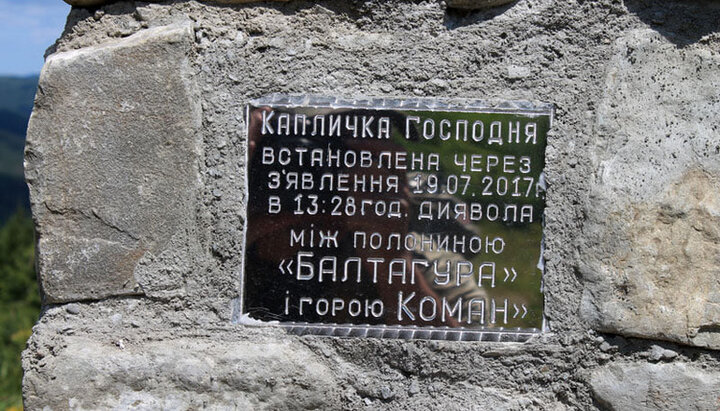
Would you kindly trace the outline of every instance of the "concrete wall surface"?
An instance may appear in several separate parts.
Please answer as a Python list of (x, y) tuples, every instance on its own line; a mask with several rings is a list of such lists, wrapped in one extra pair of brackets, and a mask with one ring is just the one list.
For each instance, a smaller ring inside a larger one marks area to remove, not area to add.
[[(28, 132), (25, 167), (37, 232), (38, 276), (46, 305), (23, 356), (25, 406), (29, 409), (507, 409), (718, 410), (720, 403), (720, 4), (714, 1), (587, 0), (451, 1), (370, 0), (362, 1), (208, 2), (178, 0), (161, 2), (106, 2), (75, 0), (64, 33), (48, 51)], [(233, 322), (241, 279), (246, 197), (244, 107), (251, 99), (272, 93), (313, 94), (342, 97), (440, 97), (547, 101), (555, 105), (555, 120), (547, 142), (544, 299), (548, 331), (523, 344), (295, 336), (273, 327), (250, 327)]]

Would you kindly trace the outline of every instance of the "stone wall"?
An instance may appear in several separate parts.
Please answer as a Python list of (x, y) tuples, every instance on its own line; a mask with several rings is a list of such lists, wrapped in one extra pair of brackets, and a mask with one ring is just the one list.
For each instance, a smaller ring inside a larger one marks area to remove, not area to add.
[[(38, 275), (46, 305), (23, 356), (25, 405), (29, 409), (190, 409), (205, 408), (270, 409), (717, 409), (720, 375), (720, 134), (720, 6), (717, 2), (591, 1), (523, 0), (498, 6), (487, 1), (300, 1), (242, 4), (178, 1), (152, 3), (75, 1), (63, 35), (48, 51), (28, 132), (26, 168), (38, 238)], [(233, 322), (242, 270), (246, 152), (244, 108), (250, 99), (275, 92), (342, 96), (494, 98), (553, 102), (557, 111), (547, 150), (545, 313), (550, 330), (526, 343), (483, 343), (292, 336), (277, 328), (243, 326)]]

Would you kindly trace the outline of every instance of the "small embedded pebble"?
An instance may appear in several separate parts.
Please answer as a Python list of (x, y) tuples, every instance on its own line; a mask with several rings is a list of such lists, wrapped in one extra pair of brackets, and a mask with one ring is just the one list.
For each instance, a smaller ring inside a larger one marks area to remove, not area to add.
[(122, 315), (118, 313), (113, 315), (110, 318), (110, 322), (114, 325), (118, 325), (121, 323), (122, 319)]
[(67, 304), (65, 308), (66, 312), (70, 314), (75, 315), (79, 314), (80, 310), (80, 307), (76, 304)]
[(382, 386), (380, 390), (380, 398), (384, 400), (388, 400), (394, 398), (395, 394), (389, 386)]
[(411, 395), (414, 395), (420, 392), (420, 387), (417, 381), (412, 381), (408, 389), (408, 393)]
[(678, 356), (678, 353), (672, 350), (666, 349), (657, 345), (653, 345), (650, 350), (649, 355), (649, 359), (653, 361), (670, 360)]

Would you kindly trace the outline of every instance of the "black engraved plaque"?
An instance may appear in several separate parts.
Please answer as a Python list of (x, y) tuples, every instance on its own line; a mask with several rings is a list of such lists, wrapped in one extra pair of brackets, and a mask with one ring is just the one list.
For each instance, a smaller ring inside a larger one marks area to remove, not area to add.
[(551, 105), (515, 102), (495, 104), (409, 99), (340, 100), (335, 98), (272, 96), (254, 101), (247, 107), (248, 150), (247, 163), (248, 189), (246, 247), (239, 323), (286, 326), (291, 332), (335, 335), (470, 340), (523, 341), (543, 329), (543, 218), (545, 203), (544, 169), (546, 140), (553, 113)]

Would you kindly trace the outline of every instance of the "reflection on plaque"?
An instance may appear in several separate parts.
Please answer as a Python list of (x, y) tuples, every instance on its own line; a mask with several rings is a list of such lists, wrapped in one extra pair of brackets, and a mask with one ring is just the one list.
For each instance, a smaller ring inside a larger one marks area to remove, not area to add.
[(543, 329), (543, 215), (545, 204), (544, 162), (547, 133), (552, 119), (552, 107), (546, 104), (506, 103), (491, 105), (475, 102), (454, 103), (435, 100), (340, 100), (335, 98), (272, 96), (252, 102), (247, 109), (248, 139), (248, 207), (241, 323), (282, 325), (292, 332), (334, 335), (470, 340), (523, 341)]

